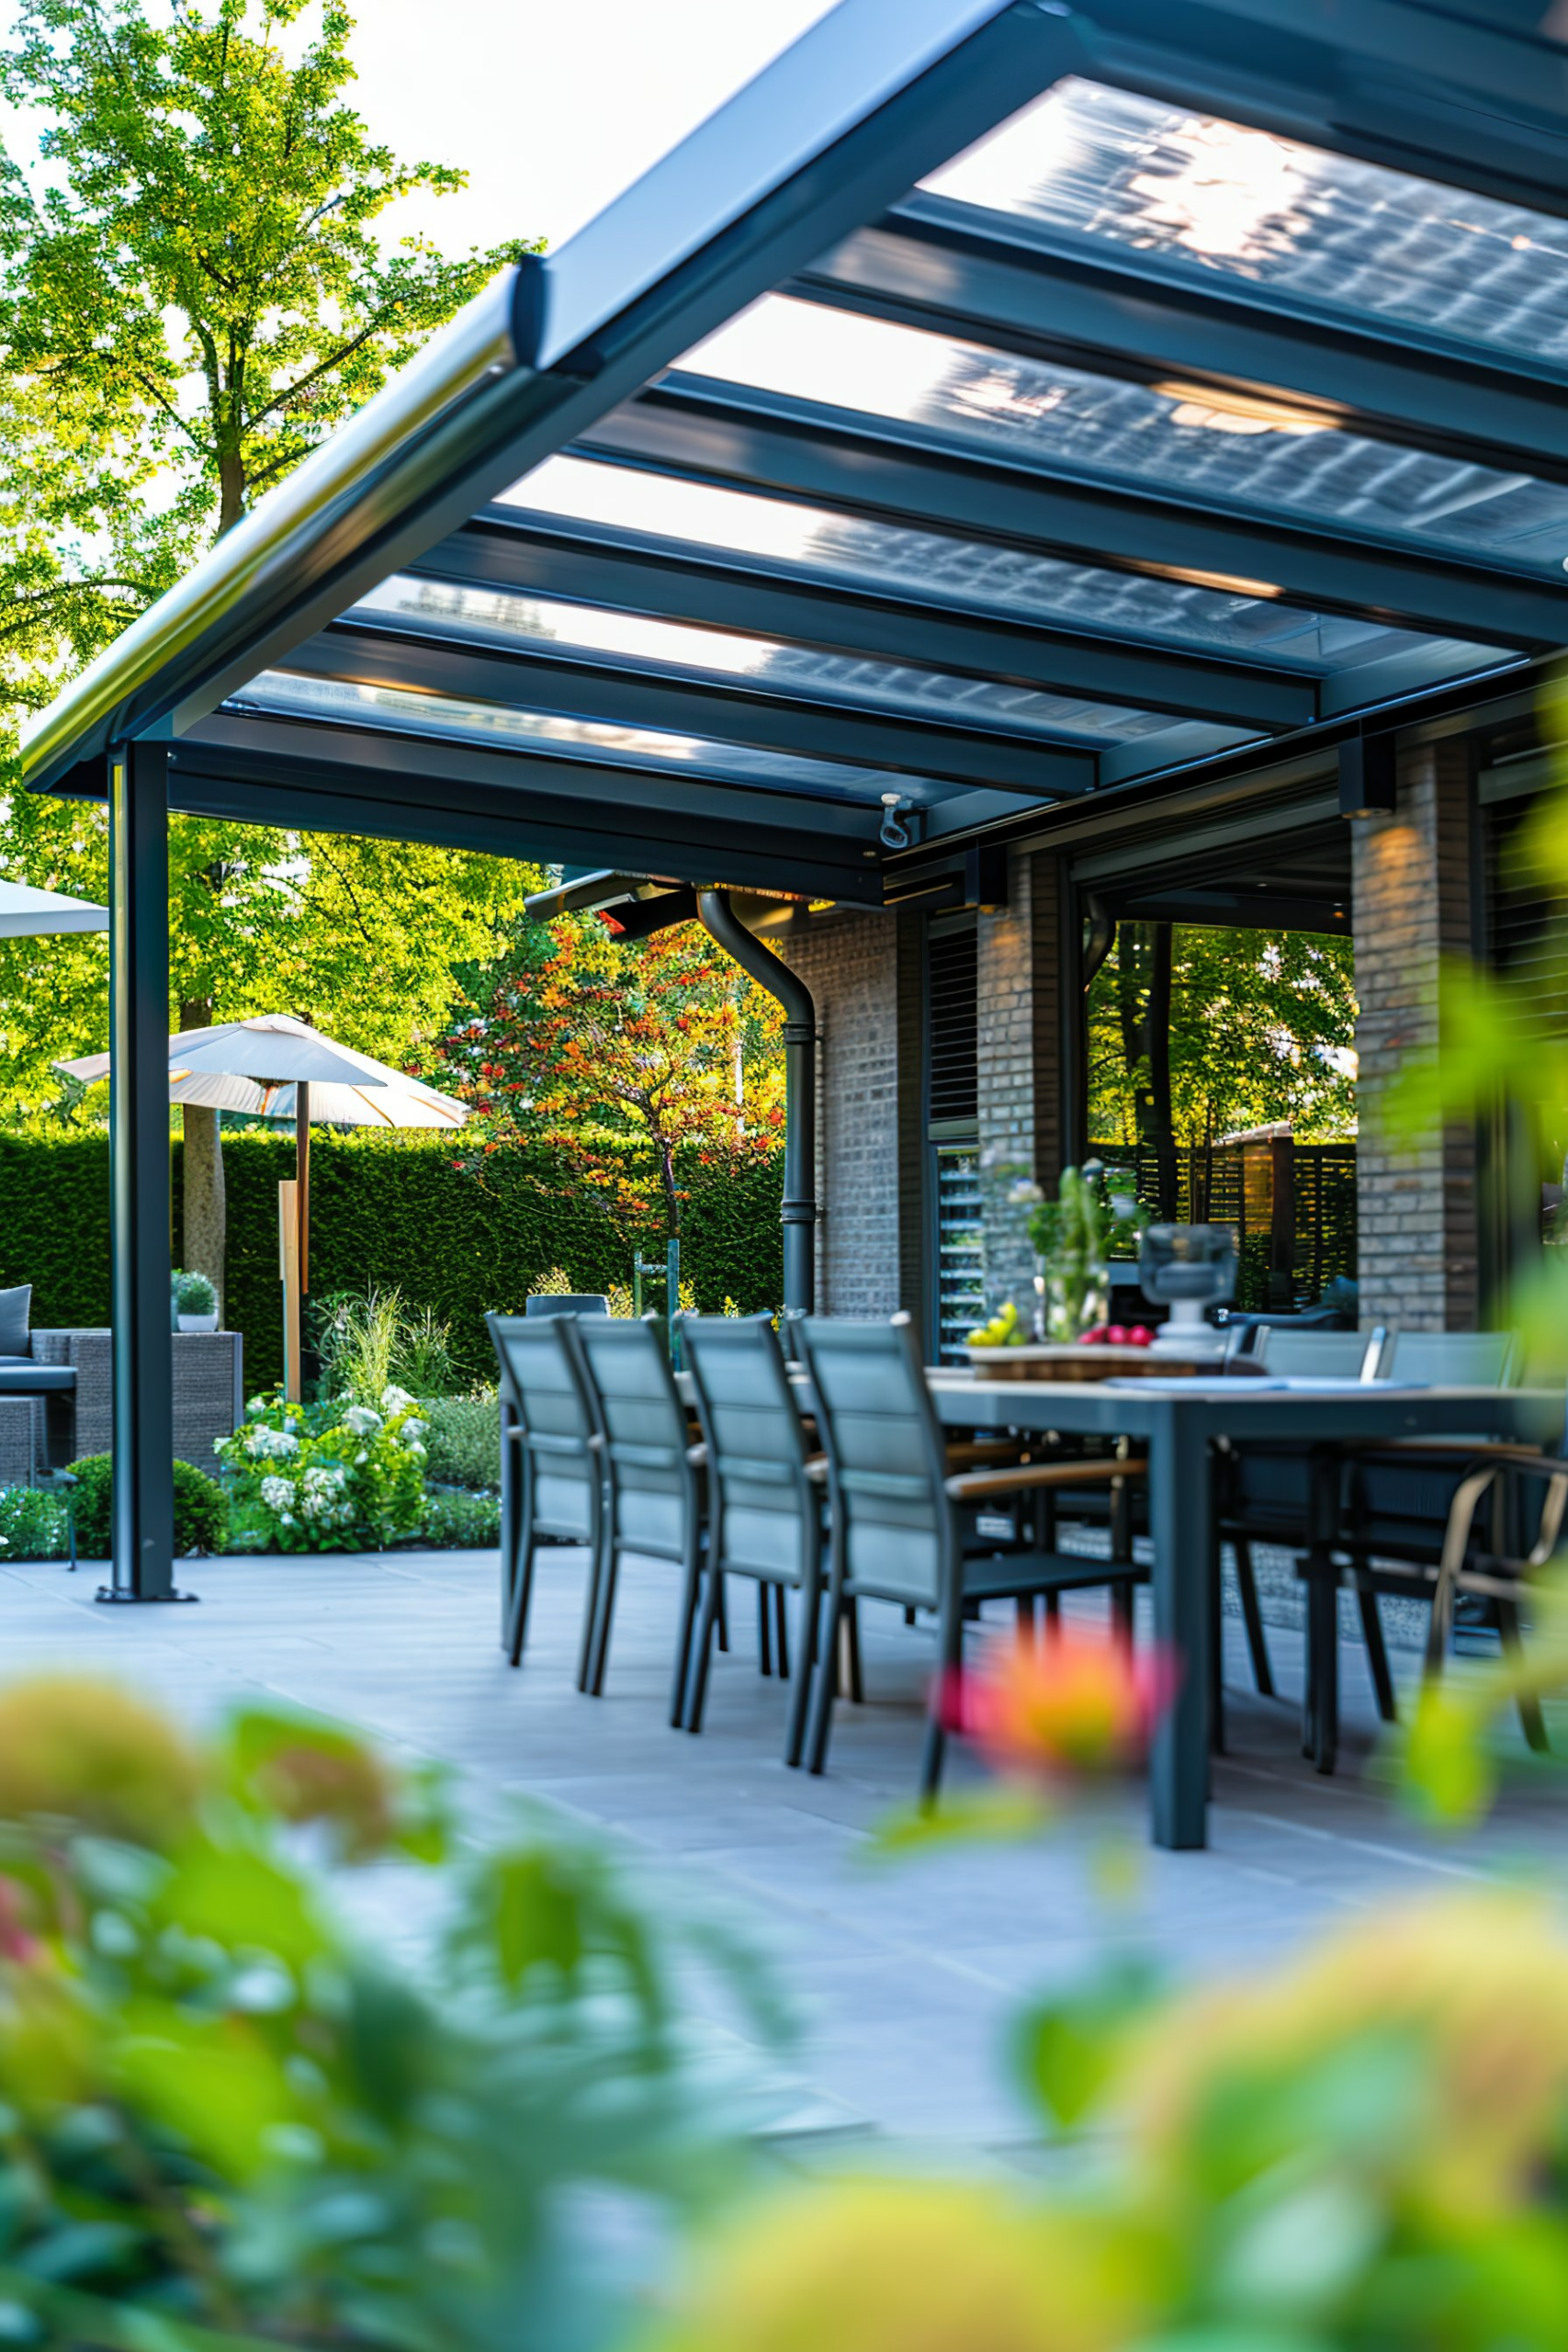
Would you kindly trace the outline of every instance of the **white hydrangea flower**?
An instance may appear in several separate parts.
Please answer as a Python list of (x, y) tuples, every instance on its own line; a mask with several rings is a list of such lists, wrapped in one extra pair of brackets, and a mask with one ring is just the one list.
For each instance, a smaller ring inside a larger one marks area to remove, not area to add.
[(410, 1417), (400, 1426), (400, 1433), (402, 1442), (409, 1447), (417, 1447), (419, 1442), (425, 1434), (429, 1423), (416, 1417)]
[(393, 1415), (409, 1409), (416, 1401), (411, 1393), (395, 1385), (389, 1385), (382, 1393), (381, 1403), (383, 1413)]
[[(269, 1509), (286, 1514), (294, 1498), (294, 1487), (288, 1479), (276, 1476), (269, 1476), (262, 1480), (260, 1487), (261, 1501)], [(286, 1515), (284, 1524), (292, 1523)]]
[(350, 1406), (344, 1415), (344, 1425), (357, 1436), (366, 1436), (382, 1428), (382, 1416), (367, 1406)]

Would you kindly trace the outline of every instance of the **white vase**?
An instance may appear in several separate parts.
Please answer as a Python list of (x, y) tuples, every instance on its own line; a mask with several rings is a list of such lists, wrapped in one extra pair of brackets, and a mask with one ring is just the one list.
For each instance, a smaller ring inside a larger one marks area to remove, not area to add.
[(215, 1308), (203, 1313), (190, 1313), (180, 1311), (177, 1317), (177, 1329), (183, 1332), (213, 1332), (219, 1329), (219, 1311)]

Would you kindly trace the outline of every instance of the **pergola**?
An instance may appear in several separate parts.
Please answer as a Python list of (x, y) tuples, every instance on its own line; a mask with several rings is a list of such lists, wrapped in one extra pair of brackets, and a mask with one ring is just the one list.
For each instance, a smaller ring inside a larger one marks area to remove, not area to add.
[(848, 0), (561, 251), (509, 272), (65, 692), (30, 730), (28, 785), (110, 802), (118, 1589), (140, 1600), (172, 1598), (166, 1191), (167, 810), (391, 836), (868, 907), (984, 899), (998, 850), (1066, 800), (1113, 802), (1337, 743), (1348, 798), (1381, 804), (1394, 726), (1448, 724), (1568, 639), (1568, 12), (1525, 0)]

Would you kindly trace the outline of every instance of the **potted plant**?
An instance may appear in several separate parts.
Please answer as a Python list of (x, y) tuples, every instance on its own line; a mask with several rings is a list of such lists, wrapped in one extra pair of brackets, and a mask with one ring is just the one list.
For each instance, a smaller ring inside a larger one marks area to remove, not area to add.
[(209, 1279), (200, 1272), (191, 1272), (178, 1275), (175, 1293), (178, 1329), (182, 1331), (216, 1331), (219, 1322), (219, 1307), (216, 1288)]

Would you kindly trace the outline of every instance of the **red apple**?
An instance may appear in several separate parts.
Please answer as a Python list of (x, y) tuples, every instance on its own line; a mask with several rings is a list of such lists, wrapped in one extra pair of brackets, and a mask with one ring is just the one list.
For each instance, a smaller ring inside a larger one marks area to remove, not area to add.
[(1153, 1344), (1154, 1333), (1146, 1327), (1138, 1325), (1132, 1328), (1127, 1336), (1130, 1344), (1139, 1347), (1148, 1347)]
[(1128, 1333), (1125, 1328), (1118, 1325), (1111, 1325), (1107, 1329), (1106, 1336), (1108, 1342), (1112, 1345), (1125, 1345), (1128, 1340)]

